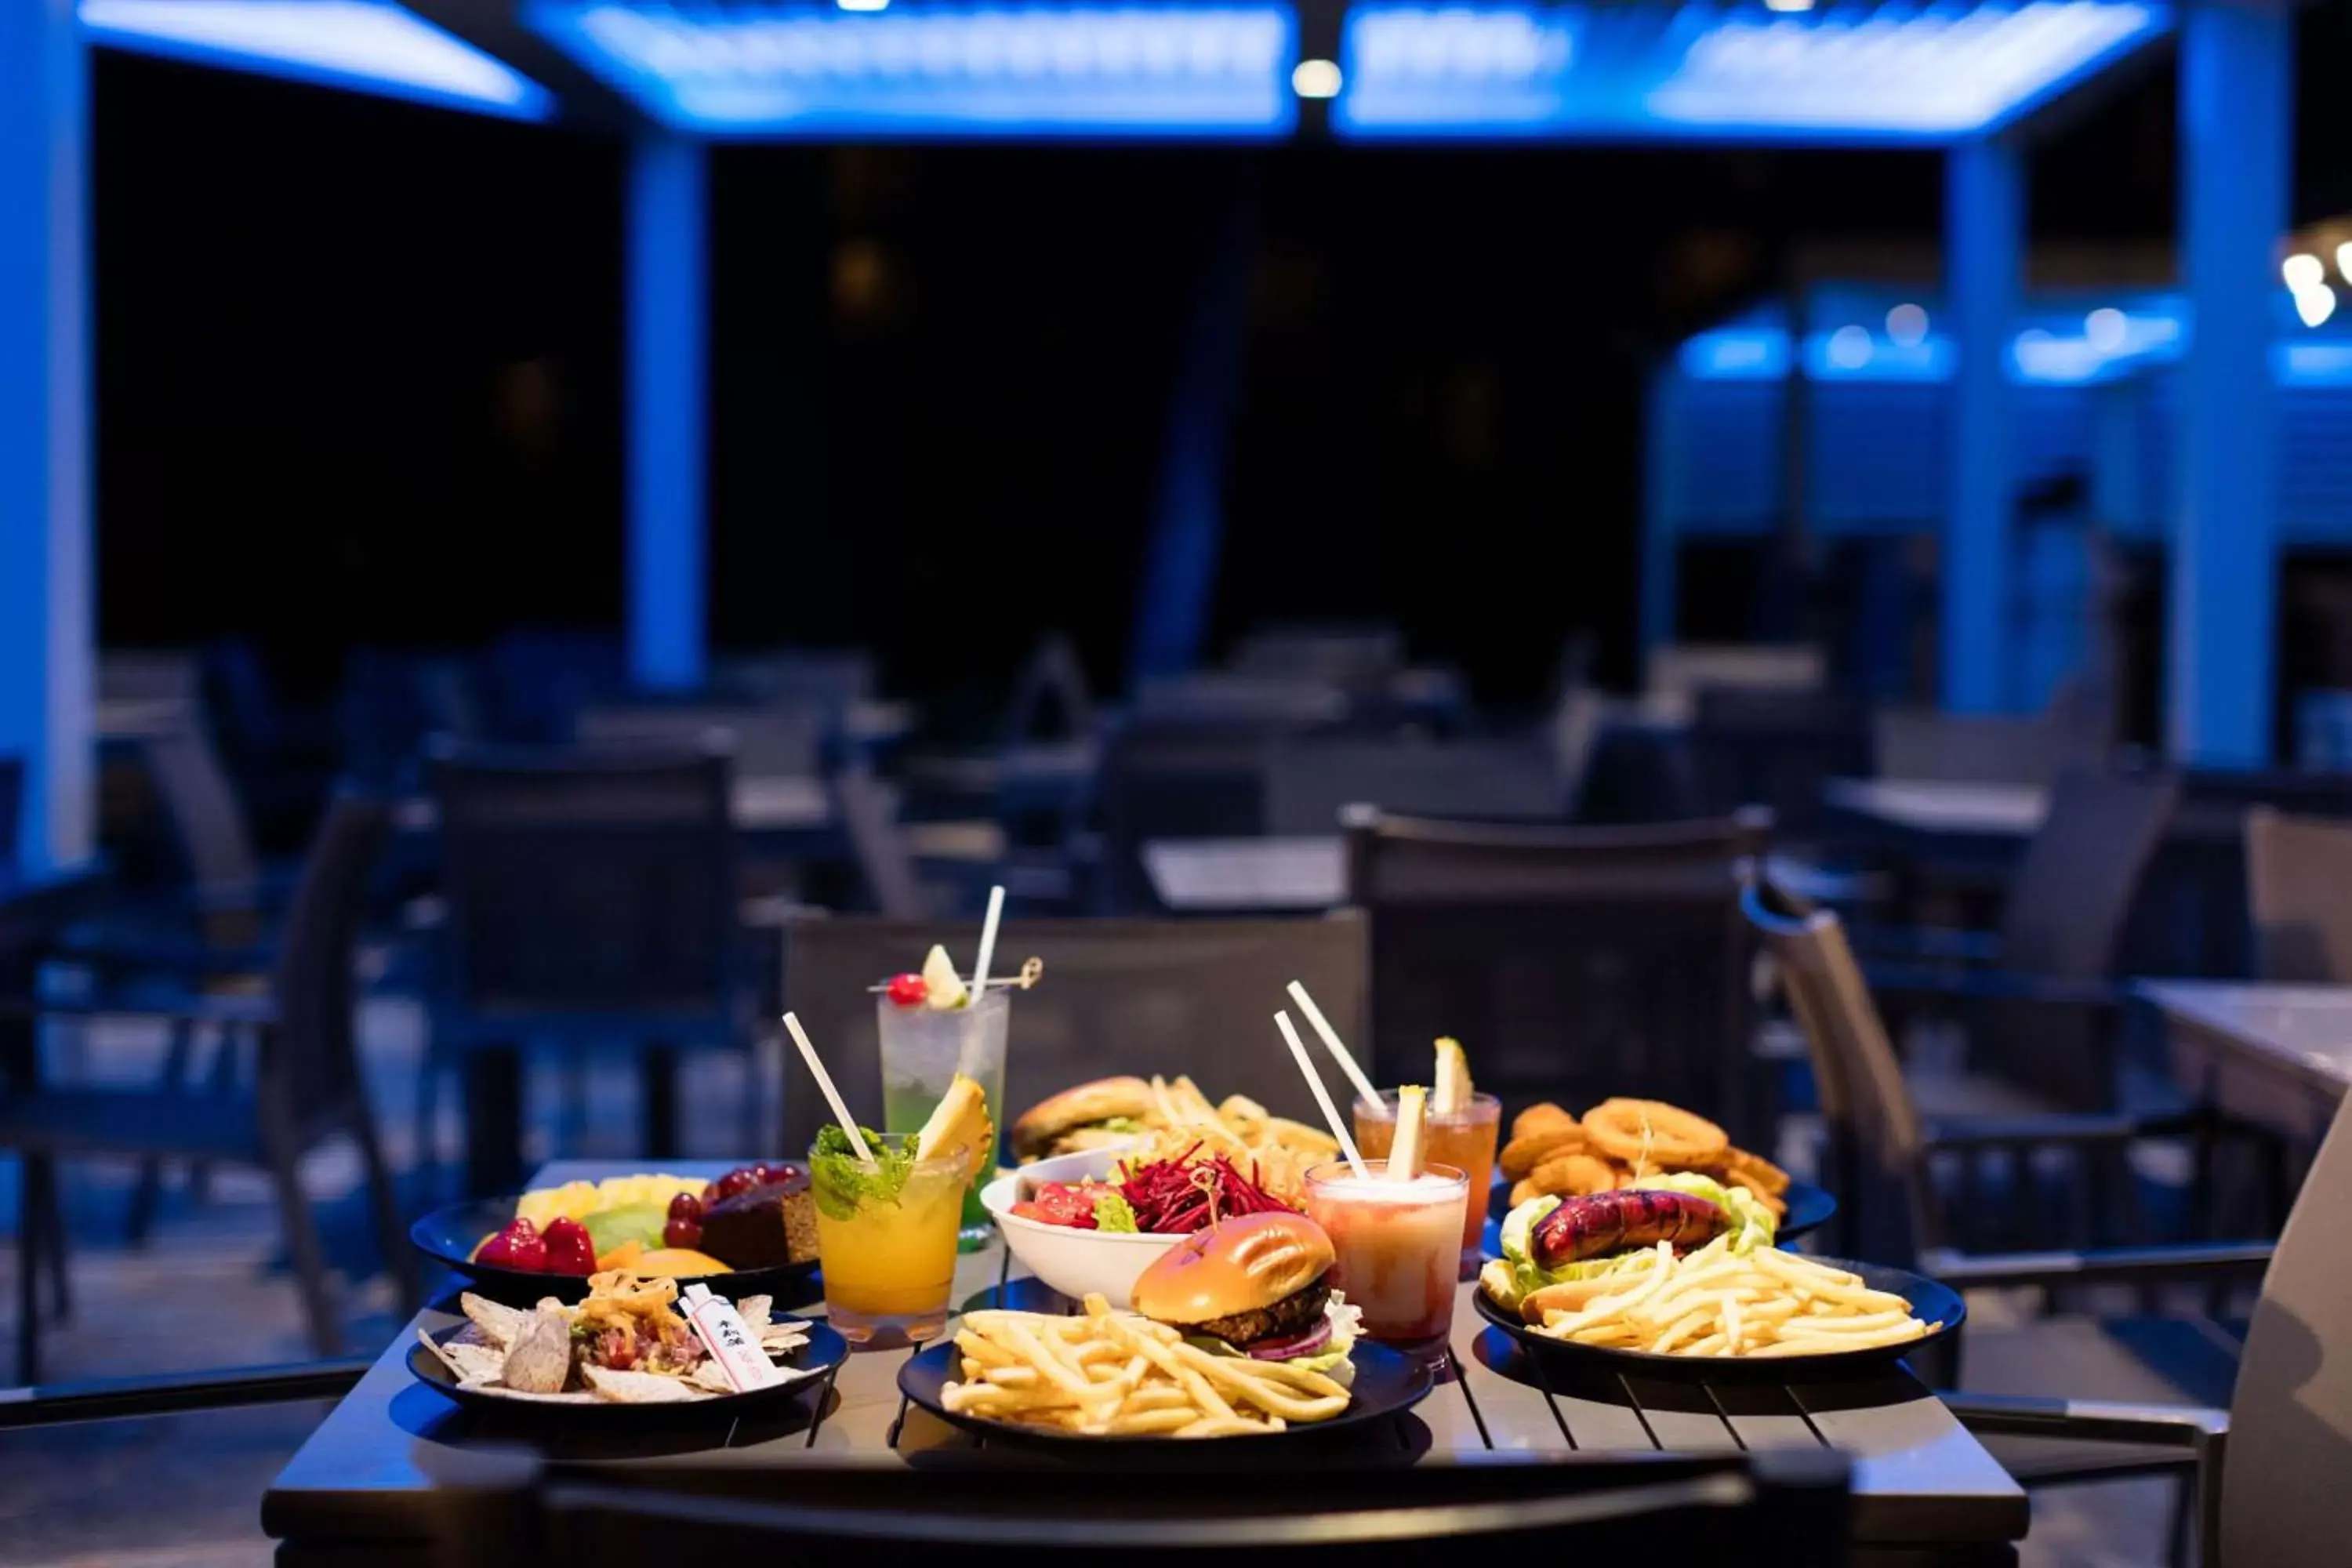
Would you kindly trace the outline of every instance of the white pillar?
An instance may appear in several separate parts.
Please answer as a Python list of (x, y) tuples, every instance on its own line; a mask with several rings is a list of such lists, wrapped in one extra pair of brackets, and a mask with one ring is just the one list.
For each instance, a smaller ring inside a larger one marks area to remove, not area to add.
[(2175, 760), (2210, 766), (2259, 767), (2271, 760), (2276, 629), (2276, 535), (2280, 493), (2280, 416), (2270, 354), (2277, 334), (2273, 314), (2281, 288), (2277, 247), (2290, 222), (2293, 18), (2282, 0), (2207, 0), (2185, 9), (2180, 47), (2179, 133), (2183, 177), (2181, 252), (2191, 332), (2179, 379), (2179, 511), (2170, 545), (2168, 738)]
[(704, 684), (706, 656), (706, 155), (698, 142), (646, 132), (631, 149), (625, 212), (627, 633), (629, 671), (634, 683), (648, 689), (687, 689)]
[(24, 825), (17, 851), (28, 870), (69, 866), (87, 858), (91, 849), (91, 571), (90, 567), (86, 62), (71, 0), (9, 0), (0, 6), (0, 754), (19, 757), (25, 771)]
[(1943, 549), (1940, 679), (1943, 707), (1956, 712), (1997, 712), (2009, 704), (2008, 650), (2016, 413), (2006, 358), (2017, 312), (2024, 249), (2024, 172), (2019, 152), (2003, 141), (1979, 139), (1958, 143), (1946, 155), (1946, 311), (1956, 353)]

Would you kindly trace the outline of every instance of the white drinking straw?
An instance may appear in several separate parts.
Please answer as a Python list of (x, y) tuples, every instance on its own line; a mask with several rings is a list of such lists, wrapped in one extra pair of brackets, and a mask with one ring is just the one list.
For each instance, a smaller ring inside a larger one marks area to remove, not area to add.
[(782, 1019), (827, 1101), (862, 1163), (869, 1166), (875, 1163), (874, 1156), (795, 1014), (786, 1011)]
[(1297, 1004), (1322, 1041), (1368, 1106), (1377, 1109), (1381, 1103), (1379, 1092), (1300, 982), (1294, 980), (1287, 986), (1288, 993)]
[(992, 886), (971, 984), (974, 1004), (983, 998), (996, 943), (1005, 889), (1002, 885)]
[(1370, 1180), (1370, 1174), (1346, 1125), (1342, 1121), (1333, 1102), (1287, 1013), (1277, 1011), (1276, 1021), (1343, 1152), (1358, 1179)]

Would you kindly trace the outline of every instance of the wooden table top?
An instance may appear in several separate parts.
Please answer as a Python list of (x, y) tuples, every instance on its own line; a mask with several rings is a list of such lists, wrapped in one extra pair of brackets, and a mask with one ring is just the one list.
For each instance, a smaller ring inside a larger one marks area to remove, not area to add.
[[(2022, 1537), (2029, 1519), (2023, 1492), (1931, 1393), (1902, 1369), (1857, 1381), (1798, 1388), (1686, 1385), (1613, 1378), (1598, 1386), (1551, 1387), (1511, 1339), (1475, 1315), (1465, 1283), (1439, 1388), (1382, 1436), (1417, 1450), (1414, 1463), (1459, 1463), (1505, 1455), (1566, 1459), (1578, 1453), (1710, 1452), (1790, 1446), (1836, 1446), (1854, 1458), (1853, 1527), (1857, 1542), (1951, 1550), (1955, 1562)], [(488, 1432), (407, 1369), (415, 1327), (437, 1329), (456, 1323), (454, 1295), (421, 1314), (312, 1434), (264, 1497), (263, 1528), (289, 1545), (281, 1562), (300, 1561), (300, 1542), (371, 1543), (389, 1561), (415, 1538), (436, 1457), (516, 1437), (512, 1431)], [(800, 1401), (760, 1421), (667, 1430), (656, 1442), (566, 1433), (548, 1451), (566, 1462), (653, 1468), (672, 1458), (767, 1469), (824, 1462), (905, 1466), (922, 1455), (982, 1446), (901, 1399), (895, 1381), (908, 1352), (854, 1353), (837, 1371), (825, 1398)], [(967, 1306), (1021, 1287), (999, 1249), (964, 1257), (956, 1286)], [(542, 1169), (533, 1185), (596, 1178), (629, 1168), (613, 1163), (564, 1162)], [(717, 1175), (724, 1165), (673, 1162), (679, 1173)]]

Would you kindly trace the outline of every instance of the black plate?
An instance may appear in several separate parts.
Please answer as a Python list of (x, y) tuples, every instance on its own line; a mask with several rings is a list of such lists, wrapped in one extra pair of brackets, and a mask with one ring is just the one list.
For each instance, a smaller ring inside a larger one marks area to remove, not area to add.
[[(1811, 1183), (1792, 1182), (1782, 1196), (1788, 1209), (1776, 1231), (1776, 1239), (1784, 1242), (1796, 1239), (1820, 1228), (1836, 1215), (1839, 1206), (1837, 1199), (1825, 1189)], [(1489, 1197), (1490, 1234), (1509, 1211), (1508, 1195), (1513, 1183), (1497, 1182)], [(1490, 1258), (1497, 1255), (1497, 1245), (1490, 1239), (1485, 1253)]]
[[(824, 1387), (824, 1372), (847, 1358), (847, 1342), (825, 1322), (780, 1314), (775, 1321), (803, 1322), (809, 1331), (808, 1340), (785, 1364), (819, 1374), (745, 1394), (720, 1395), (695, 1402), (663, 1405), (623, 1405), (604, 1402), (551, 1405), (462, 1387), (446, 1364), (418, 1343), (412, 1342), (407, 1362), (413, 1375), (460, 1405), (505, 1417), (542, 1415), (570, 1419), (651, 1421), (713, 1417), (727, 1419)], [(435, 1336), (437, 1342), (457, 1332), (464, 1325), (455, 1325)]]
[(1514, 1338), (1547, 1367), (1713, 1384), (1768, 1382), (1783, 1384), (1845, 1377), (1899, 1363), (1956, 1332), (1967, 1316), (1963, 1298), (1942, 1283), (1901, 1269), (1825, 1258), (1810, 1260), (1854, 1272), (1872, 1289), (1903, 1296), (1927, 1327), (1923, 1337), (1895, 1344), (1808, 1356), (1738, 1358), (1678, 1356), (1583, 1344), (1536, 1332), (1514, 1312), (1493, 1302), (1482, 1288), (1472, 1294), (1479, 1314)]
[[(586, 1297), (589, 1285), (584, 1278), (513, 1270), (472, 1261), (467, 1255), (488, 1236), (502, 1228), (514, 1217), (517, 1197), (508, 1196), (450, 1205), (424, 1215), (412, 1226), (409, 1237), (417, 1250), (472, 1281), (479, 1293), (508, 1304), (528, 1306), (549, 1296), (573, 1304)], [(772, 1295), (779, 1308), (803, 1305), (818, 1298), (810, 1282), (817, 1268), (815, 1260), (772, 1268), (731, 1270), (723, 1274), (678, 1279), (679, 1289), (699, 1281), (730, 1299), (761, 1294)]]
[[(1433, 1386), (1433, 1370), (1423, 1361), (1367, 1340), (1359, 1340), (1350, 1352), (1356, 1370), (1349, 1408), (1328, 1421), (1287, 1426), (1282, 1431), (1244, 1439), (1252, 1445), (1328, 1437), (1397, 1415), (1419, 1403)], [(1174, 1440), (1151, 1433), (1106, 1437), (1013, 1424), (947, 1410), (940, 1395), (943, 1384), (957, 1378), (959, 1352), (951, 1341), (933, 1346), (908, 1359), (900, 1368), (897, 1384), (908, 1400), (950, 1424), (994, 1440), (1036, 1446), (1064, 1452), (1110, 1446), (1171, 1445)], [(1188, 1441), (1172, 1445), (1197, 1451), (1202, 1446)]]

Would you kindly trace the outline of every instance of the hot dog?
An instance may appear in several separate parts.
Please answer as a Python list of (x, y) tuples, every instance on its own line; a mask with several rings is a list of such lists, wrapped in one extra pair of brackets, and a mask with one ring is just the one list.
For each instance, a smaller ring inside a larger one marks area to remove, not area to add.
[(1547, 1269), (1665, 1241), (1683, 1250), (1700, 1246), (1728, 1229), (1729, 1218), (1723, 1208), (1701, 1197), (1667, 1190), (1629, 1189), (1567, 1198), (1536, 1224), (1529, 1238), (1529, 1258), (1540, 1268)]

